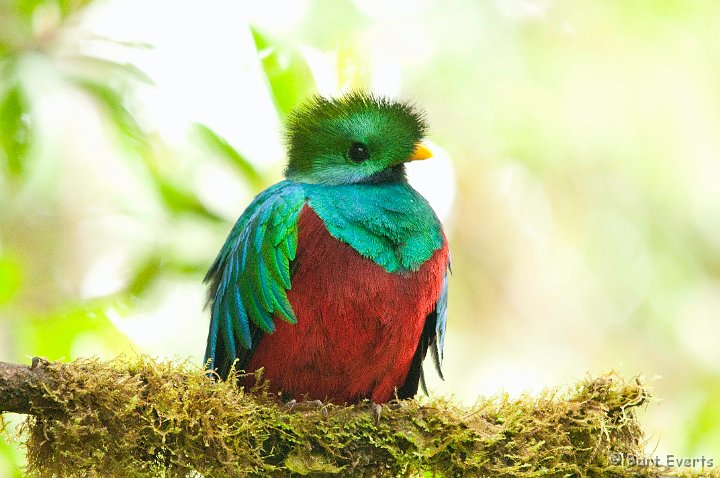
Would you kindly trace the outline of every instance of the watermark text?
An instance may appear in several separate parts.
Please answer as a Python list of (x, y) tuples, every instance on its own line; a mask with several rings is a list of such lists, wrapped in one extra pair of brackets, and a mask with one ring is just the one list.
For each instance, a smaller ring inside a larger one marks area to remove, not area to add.
[(609, 460), (612, 465), (620, 465), (628, 467), (656, 467), (679, 468), (711, 468), (715, 466), (715, 462), (714, 458), (705, 456), (693, 457), (679, 456), (674, 454), (647, 456), (616, 452), (610, 454)]

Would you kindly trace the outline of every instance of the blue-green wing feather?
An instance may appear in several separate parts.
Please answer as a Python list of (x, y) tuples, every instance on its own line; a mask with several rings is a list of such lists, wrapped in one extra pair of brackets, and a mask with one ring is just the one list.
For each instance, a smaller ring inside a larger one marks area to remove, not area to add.
[(245, 366), (253, 347), (262, 333), (272, 333), (275, 328), (273, 317), (278, 316), (291, 323), (297, 322), (286, 292), (290, 287), (290, 263), (295, 257), (297, 242), (297, 223), (299, 214), (306, 200), (305, 192), (299, 184), (289, 181), (284, 181), (269, 188), (258, 195), (239, 218), (206, 276), (204, 281), (210, 283), (209, 300), (211, 304), (211, 322), (205, 357), (205, 361), (211, 369), (216, 369), (221, 376), (226, 376), (236, 359), (240, 359), (240, 366)]
[(445, 272), (442, 287), (441, 294), (436, 305), (436, 313), (435, 336), (431, 348), (431, 353), (433, 357), (436, 368), (442, 378), (441, 365), (443, 357), (445, 336), (447, 319), (448, 289), (448, 277), (451, 272), (451, 264), (449, 259), (448, 268)]

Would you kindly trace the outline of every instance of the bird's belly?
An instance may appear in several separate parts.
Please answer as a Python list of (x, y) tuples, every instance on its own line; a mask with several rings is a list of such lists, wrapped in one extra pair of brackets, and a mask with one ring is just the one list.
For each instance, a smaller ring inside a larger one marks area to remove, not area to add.
[(380, 404), (393, 398), (396, 387), (402, 386), (408, 373), (427, 316), (433, 309), (440, 294), (447, 257), (446, 246), (440, 249), (415, 272), (391, 274), (347, 245), (330, 236), (319, 217), (306, 205), (299, 218), (297, 265), (288, 297), (298, 320), (294, 326), (276, 317), (276, 331), (262, 338), (247, 368), (250, 372), (264, 366), (264, 377), (268, 379), (272, 388), (293, 394), (297, 398), (328, 400), (338, 403), (353, 402), (367, 397)]

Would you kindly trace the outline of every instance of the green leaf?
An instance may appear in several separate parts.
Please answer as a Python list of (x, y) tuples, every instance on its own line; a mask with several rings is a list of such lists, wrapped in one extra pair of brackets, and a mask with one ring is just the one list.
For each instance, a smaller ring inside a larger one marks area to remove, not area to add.
[(150, 286), (155, 283), (162, 269), (162, 257), (158, 255), (152, 255), (145, 259), (135, 271), (125, 291), (132, 296), (140, 296), (147, 291)]
[(261, 189), (264, 185), (262, 176), (252, 164), (222, 137), (203, 124), (195, 123), (195, 130), (200, 137), (209, 147), (229, 161), (233, 165), (237, 168), (244, 178), (256, 189)]
[(22, 282), (22, 271), (19, 263), (15, 260), (6, 256), (4, 257), (0, 257), (0, 306), (12, 300), (20, 289)]
[(106, 59), (87, 55), (66, 55), (63, 62), (71, 68), (77, 70), (86, 76), (92, 76), (96, 80), (99, 78), (108, 78), (132, 81), (154, 86), (154, 82), (146, 73), (136, 66), (130, 63), (121, 63)]
[(15, 5), (14, 11), (27, 21), (32, 21), (35, 14), (39, 11), (38, 8), (40, 7), (44, 10), (56, 11), (62, 18), (66, 18), (71, 15), (79, 11), (94, 1), (94, 0), (18, 0), (10, 2)]
[(12, 175), (21, 176), (26, 166), (25, 160), (31, 143), (31, 133), (29, 125), (28, 104), (19, 86), (16, 85), (10, 89), (0, 103), (0, 159), (4, 156), (7, 168)]
[[(143, 157), (152, 177), (154, 185), (166, 207), (173, 213), (195, 213), (213, 220), (222, 221), (220, 217), (207, 209), (194, 192), (164, 177), (153, 162), (148, 159), (148, 155), (152, 154), (147, 147), (147, 136), (135, 118), (125, 106), (122, 94), (111, 88), (97, 82), (84, 79), (74, 79), (75, 83), (95, 98), (104, 108), (121, 139), (133, 150), (138, 150)], [(235, 151), (223, 140), (206, 128), (206, 136), (214, 139), (215, 144), (221, 145), (224, 151), (242, 171), (247, 178), (252, 181), (258, 181), (260, 176), (245, 159)], [(118, 67), (111, 62), (100, 61), (97, 65), (108, 67)], [(143, 74), (138, 70), (132, 70), (136, 74)]]
[(0, 435), (0, 462), (4, 465), (3, 469), (7, 472), (6, 478), (23, 478), (24, 460), (25, 456), (22, 449), (17, 444), (11, 441), (12, 437), (9, 431), (13, 429), (12, 424), (16, 421), (3, 416), (2, 421), (0, 424), (6, 431)]
[(63, 18), (65, 18), (75, 13), (83, 8), (93, 2), (93, 0), (56, 0), (56, 3), (58, 6)]
[(139, 263), (132, 276), (124, 292), (132, 297), (141, 297), (152, 287), (161, 276), (167, 277), (168, 275), (185, 276), (196, 276), (204, 274), (208, 266), (206, 263), (189, 263), (182, 260), (178, 260), (168, 257), (166, 253), (156, 252), (146, 257)]
[(52, 360), (63, 359), (69, 360), (74, 358), (72, 349), (77, 340), (82, 338), (96, 342), (101, 350), (109, 356), (128, 351), (131, 347), (131, 342), (122, 332), (117, 329), (107, 315), (108, 310), (121, 310), (127, 306), (123, 297), (115, 296), (93, 300), (70, 303), (47, 315), (23, 317), (13, 320), (10, 326), (19, 355), (40, 355)]
[(94, 98), (104, 109), (120, 137), (126, 145), (132, 149), (138, 149), (146, 144), (146, 136), (143, 130), (135, 118), (124, 105), (124, 99), (122, 94), (110, 87), (94, 81), (79, 78), (75, 78), (73, 81), (77, 86), (84, 90)]
[(158, 174), (153, 173), (153, 181), (164, 204), (169, 211), (175, 213), (192, 213), (200, 215), (213, 220), (223, 222), (224, 220), (214, 213), (207, 209), (195, 194), (195, 193), (188, 189), (172, 182)]
[(264, 71), (269, 83), (277, 109), (283, 118), (299, 103), (316, 91), (316, 86), (310, 68), (302, 55), (295, 49), (277, 42), (253, 28), (251, 29), (258, 53), (259, 53)]
[(15, 2), (15, 11), (28, 21), (32, 19), (32, 15), (37, 7), (45, 2), (45, 0), (19, 0)]
[[(221, 221), (221, 218), (209, 210), (205, 206), (191, 190), (168, 179), (161, 174), (155, 164), (147, 158), (152, 154), (147, 147), (147, 136), (131, 112), (125, 107), (122, 94), (114, 89), (95, 81), (75, 78), (74, 82), (95, 98), (104, 109), (120, 137), (131, 150), (138, 150), (143, 157), (152, 177), (154, 185), (166, 207), (173, 213), (195, 213), (213, 220)], [(106, 68), (131, 68), (125, 72), (135, 76), (139, 75), (141, 80), (146, 79), (150, 81), (141, 71), (131, 67), (101, 60), (93, 61), (95, 66)], [(254, 179), (259, 178), (257, 171), (247, 169), (252, 167), (235, 151), (233, 158), (247, 176)], [(233, 150), (230, 146), (226, 144), (225, 151)], [(223, 142), (220, 138), (216, 137), (216, 143)]]

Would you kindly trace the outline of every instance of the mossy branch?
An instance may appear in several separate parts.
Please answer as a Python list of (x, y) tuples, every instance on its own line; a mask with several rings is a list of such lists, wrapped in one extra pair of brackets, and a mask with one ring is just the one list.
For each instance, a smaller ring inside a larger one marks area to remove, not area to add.
[(626, 383), (614, 374), (587, 380), (564, 392), (550, 390), (538, 396), (511, 400), (507, 395), (481, 400), (469, 410), (442, 400), (412, 400), (386, 405), (379, 426), (365, 404), (346, 407), (328, 405), (319, 410), (290, 410), (261, 387), (250, 394), (228, 382), (214, 382), (195, 366), (142, 358), (120, 359), (107, 363), (86, 359), (64, 364), (33, 360), (33, 367), (0, 363), (0, 410), (30, 414), (23, 427), (27, 433), (28, 472), (40, 476), (194, 476), (287, 476), (292, 474), (319, 476), (498, 476), (502, 477), (549, 476), (665, 476), (660, 468), (630, 467), (610, 463), (612, 454), (643, 456), (643, 438), (634, 411), (648, 402), (648, 391), (637, 381)]

